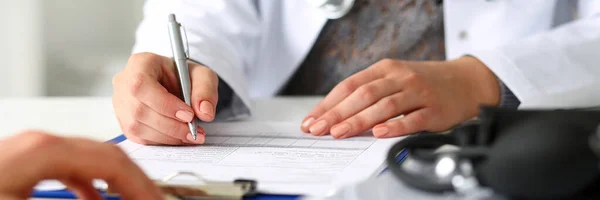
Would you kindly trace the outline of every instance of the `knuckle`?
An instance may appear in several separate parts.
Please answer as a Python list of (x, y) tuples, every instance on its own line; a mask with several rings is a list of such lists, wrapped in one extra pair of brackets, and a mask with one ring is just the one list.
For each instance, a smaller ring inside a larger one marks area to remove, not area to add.
[(353, 129), (354, 131), (366, 129), (368, 125), (367, 120), (364, 119), (364, 117), (358, 115), (354, 117), (353, 118), (350, 122), (349, 125), (355, 129)]
[(211, 69), (202, 65), (201, 64), (198, 68), (200, 73), (205, 74), (211, 77), (212, 78), (217, 78), (217, 74)]
[(143, 117), (144, 117), (146, 110), (144, 106), (141, 102), (134, 102), (132, 105), (132, 115), (134, 119), (139, 119)]
[(383, 59), (377, 62), (375, 66), (376, 66), (381, 69), (387, 69), (391, 67), (396, 64), (396, 61), (392, 59), (386, 58), (384, 59)]
[(381, 60), (378, 63), (384, 66), (390, 65), (395, 63), (395, 60), (389, 58), (385, 58)]
[(394, 98), (388, 97), (381, 99), (380, 103), (383, 110), (389, 111), (390, 110), (394, 110), (398, 107), (398, 103), (397, 102)]
[(192, 78), (196, 80), (192, 82), (196, 82), (201, 83), (206, 85), (208, 84), (205, 83), (211, 83), (207, 85), (209, 85), (213, 85), (212, 81), (215, 80), (219, 81), (218, 80), (218, 74), (211, 69), (207, 67), (203, 66), (199, 66), (195, 68), (194, 67), (192, 74)]
[(180, 133), (184, 132), (185, 129), (181, 126), (183, 125), (179, 125), (177, 126), (176, 126), (172, 128), (167, 129), (167, 131), (163, 134), (167, 134), (165, 135), (176, 138), (182, 138), (178, 136), (180, 135)]
[(347, 79), (340, 83), (339, 86), (340, 90), (343, 96), (344, 95), (348, 95), (352, 93), (358, 87), (354, 80), (352, 79)]
[(341, 116), (340, 112), (336, 111), (337, 110), (332, 110), (328, 115), (331, 120), (335, 122), (338, 122), (342, 120), (342, 116)]
[(363, 101), (372, 102), (377, 100), (377, 89), (375, 86), (369, 85), (364, 85), (360, 87), (359, 87), (356, 92), (357, 92)]
[(393, 78), (384, 78), (382, 79), (383, 83), (380, 85), (383, 85), (387, 87), (392, 87), (396, 86), (401, 85), (398, 80), (399, 79)]
[(142, 64), (149, 63), (153, 63), (160, 62), (161, 56), (158, 55), (153, 53), (147, 52), (140, 52), (142, 53), (138, 53), (131, 55), (128, 62), (131, 63)]
[(405, 73), (405, 77), (404, 79), (406, 84), (411, 85), (419, 84), (422, 79), (421, 75), (413, 71), (409, 71)]
[(60, 137), (44, 133), (38, 132), (33, 132), (29, 131), (21, 134), (19, 135), (25, 139), (21, 141), (24, 141), (24, 148), (32, 150), (35, 149), (39, 150), (40, 149), (46, 149), (46, 148), (60, 145), (63, 141)]
[(161, 113), (168, 113), (169, 109), (172, 105), (176, 105), (172, 98), (168, 98), (166, 97), (161, 101), (160, 102), (158, 106), (158, 111)]
[(411, 123), (413, 126), (414, 127), (418, 129), (421, 129), (425, 127), (427, 123), (427, 119), (424, 115), (423, 113), (419, 112), (413, 114), (413, 118)]
[(131, 135), (139, 137), (140, 135), (140, 129), (141, 123), (140, 123), (136, 121), (130, 123), (125, 126), (125, 132), (130, 134)]
[(130, 80), (131, 80), (131, 83), (129, 85), (129, 91), (131, 95), (136, 96), (139, 94), (140, 90), (146, 79), (146, 77), (145, 75), (140, 73), (135, 73), (137, 74), (134, 74)]

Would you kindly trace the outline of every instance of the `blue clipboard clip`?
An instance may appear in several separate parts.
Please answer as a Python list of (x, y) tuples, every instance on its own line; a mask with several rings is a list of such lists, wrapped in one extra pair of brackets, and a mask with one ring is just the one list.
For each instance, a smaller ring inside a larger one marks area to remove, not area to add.
[[(192, 200), (215, 199), (242, 199), (245, 197), (249, 197), (257, 195), (257, 182), (253, 180), (239, 179), (232, 182), (218, 181), (210, 181), (195, 173), (191, 172), (176, 172), (167, 176), (161, 180), (155, 181), (155, 182), (165, 196), (164, 200)], [(183, 184), (174, 184), (169, 182), (177, 177), (181, 177), (182, 176), (190, 176), (198, 180), (198, 184), (193, 185)], [(112, 198), (117, 198), (120, 196), (109, 187), (105, 187), (107, 188), (105, 192), (106, 196)]]

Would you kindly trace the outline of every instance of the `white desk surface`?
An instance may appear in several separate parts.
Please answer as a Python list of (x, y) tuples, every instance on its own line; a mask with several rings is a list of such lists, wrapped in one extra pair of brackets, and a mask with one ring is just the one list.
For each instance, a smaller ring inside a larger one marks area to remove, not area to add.
[[(0, 99), (0, 139), (16, 134), (25, 129), (39, 129), (53, 132), (58, 135), (84, 137), (101, 141), (106, 141), (120, 135), (121, 131), (113, 112), (111, 99), (107, 97), (52, 97), (50, 98), (14, 98)], [(297, 122), (299, 126), (305, 115), (320, 101), (322, 97), (303, 97), (301, 98), (282, 98), (255, 100), (255, 110), (256, 112), (250, 120), (263, 121), (274, 121)], [(409, 199), (414, 199), (414, 195), (421, 194), (417, 191), (410, 190), (411, 193), (404, 194)], [(396, 190), (404, 185), (394, 185), (390, 187)], [(388, 182), (382, 185), (390, 185)], [(38, 198), (33, 198), (33, 200), (38, 200)]]
[[(57, 135), (83, 137), (101, 141), (106, 141), (118, 136), (122, 133), (114, 114), (112, 105), (111, 98), (107, 97), (46, 97), (42, 98), (10, 98), (0, 99), (0, 139), (14, 135), (25, 129), (35, 129), (49, 131)], [(322, 97), (303, 97), (285, 98), (263, 99), (255, 101), (255, 112), (249, 120), (264, 121), (276, 121), (297, 122), (299, 126), (304, 117)], [(35, 200), (39, 198), (32, 198)]]
[[(49, 131), (57, 135), (84, 137), (100, 141), (107, 141), (121, 134), (122, 133), (114, 114), (111, 99), (108, 97), (46, 97), (44, 98), (10, 98), (0, 99), (0, 139), (16, 134), (25, 129), (35, 129)], [(255, 100), (255, 112), (250, 120), (298, 122), (298, 127), (304, 117), (319, 101), (322, 97), (291, 97), (287, 98), (280, 98)]]

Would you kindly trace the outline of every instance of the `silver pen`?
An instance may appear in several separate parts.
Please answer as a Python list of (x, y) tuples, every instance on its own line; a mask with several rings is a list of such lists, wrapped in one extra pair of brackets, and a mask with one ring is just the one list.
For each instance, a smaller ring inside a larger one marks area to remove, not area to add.
[[(171, 46), (173, 54), (174, 63), (175, 63), (181, 88), (183, 99), (185, 103), (191, 106), (191, 84), (189, 72), (188, 63), (187, 65), (188, 56), (185, 51), (182, 37), (180, 29), (181, 25), (177, 22), (174, 14), (169, 14), (168, 26), (170, 37)], [(194, 140), (196, 140), (197, 136), (197, 120), (195, 116), (192, 121), (188, 123), (189, 128)]]

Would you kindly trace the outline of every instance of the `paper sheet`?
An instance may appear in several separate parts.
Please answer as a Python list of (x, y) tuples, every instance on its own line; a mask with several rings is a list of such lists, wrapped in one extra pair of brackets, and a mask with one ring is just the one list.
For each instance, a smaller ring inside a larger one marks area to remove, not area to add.
[[(383, 162), (390, 146), (400, 139), (376, 139), (368, 134), (342, 140), (334, 139), (330, 136), (317, 137), (302, 133), (297, 124), (281, 123), (259, 123), (235, 122), (233, 123), (213, 123), (204, 125), (207, 135), (206, 145), (197, 146), (144, 146), (127, 140), (119, 144), (135, 162), (139, 164), (146, 173), (153, 178), (158, 179), (165, 177), (175, 171), (190, 171), (198, 173), (211, 180), (228, 181), (241, 178), (258, 180), (258, 190), (271, 193), (292, 194), (324, 195), (334, 190), (338, 187), (357, 182), (375, 174)], [(186, 180), (180, 180), (179, 183), (186, 183)]]

